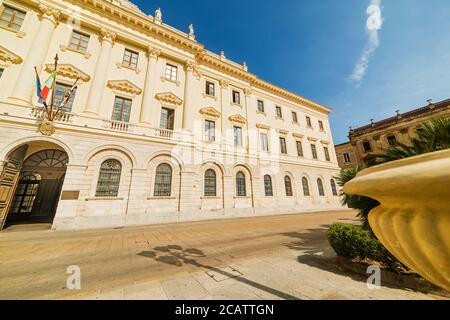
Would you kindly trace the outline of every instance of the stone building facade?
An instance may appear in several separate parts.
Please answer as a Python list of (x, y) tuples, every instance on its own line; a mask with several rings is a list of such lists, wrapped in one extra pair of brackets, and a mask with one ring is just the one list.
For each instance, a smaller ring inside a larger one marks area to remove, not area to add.
[[(266, 82), (250, 72), (246, 63), (239, 64), (227, 59), (224, 53), (214, 54), (196, 40), (193, 25), (189, 26), (187, 34), (164, 24), (162, 11), (157, 9), (154, 16), (145, 15), (134, 4), (124, 0), (2, 0), (0, 8), (0, 225), (26, 221), (51, 223), (54, 229), (70, 229), (108, 227), (260, 215), (278, 214), (340, 208), (340, 202), (333, 177), (339, 170), (328, 119), (331, 109)], [(63, 110), (50, 125), (45, 120), (45, 113), (36, 96), (35, 66), (43, 83), (53, 70), (54, 56), (58, 54), (57, 83), (53, 99), (58, 102), (78, 78), (77, 90)]]
[(349, 130), (349, 142), (341, 144), (335, 146), (335, 151), (340, 168), (345, 169), (351, 168), (357, 165), (365, 167), (373, 163), (375, 159), (374, 155), (383, 153), (383, 151), (394, 145), (398, 142), (406, 144), (410, 144), (411, 138), (416, 135), (416, 131), (420, 129), (423, 123), (436, 118), (450, 117), (450, 98), (436, 103), (429, 100), (427, 105), (402, 114), (398, 110), (396, 116), (376, 122), (372, 121), (371, 124), (358, 128)]

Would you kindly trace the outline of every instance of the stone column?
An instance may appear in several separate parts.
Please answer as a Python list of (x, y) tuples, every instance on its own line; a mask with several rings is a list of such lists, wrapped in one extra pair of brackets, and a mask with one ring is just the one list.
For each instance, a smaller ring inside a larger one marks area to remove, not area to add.
[(104, 90), (106, 79), (107, 72), (109, 68), (109, 63), (111, 51), (113, 47), (116, 37), (116, 33), (106, 29), (101, 29), (101, 48), (97, 62), (93, 78), (91, 84), (88, 98), (86, 108), (84, 112), (98, 116), (101, 104), (102, 94)]
[(249, 128), (249, 124), (248, 109), (250, 101), (250, 97), (253, 93), (254, 92), (250, 89), (246, 89), (248, 88), (244, 89), (245, 101), (245, 107), (246, 127), (246, 150), (248, 155), (250, 152), (250, 143), (249, 134), (250, 136)]
[(191, 105), (191, 99), (192, 94), (191, 89), (192, 91), (193, 74), (194, 64), (191, 62), (187, 62), (185, 66), (186, 77), (185, 82), (184, 104), (183, 109), (183, 129), (187, 130), (192, 132), (194, 123), (194, 106)]
[[(19, 76), (14, 88), (12, 98), (17, 99), (23, 104), (31, 105), (31, 99), (36, 90), (36, 79), (34, 75), (34, 67), (36, 66), (38, 73), (42, 70), (54, 32), (60, 20), (60, 11), (41, 4), (38, 9), (41, 11), (41, 22), (32, 43), (29, 51), (20, 71)], [(45, 81), (45, 78), (40, 80)]]
[(151, 126), (155, 124), (152, 123), (152, 109), (154, 106), (154, 100), (156, 84), (157, 83), (156, 66), (157, 61), (161, 51), (152, 47), (148, 47), (148, 62), (145, 83), (140, 118), (140, 123)]

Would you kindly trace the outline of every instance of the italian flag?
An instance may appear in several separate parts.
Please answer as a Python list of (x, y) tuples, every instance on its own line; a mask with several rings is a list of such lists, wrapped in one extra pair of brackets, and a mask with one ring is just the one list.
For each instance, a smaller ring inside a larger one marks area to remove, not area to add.
[(49, 77), (45, 82), (41, 90), (40, 95), (41, 98), (44, 103), (48, 102), (47, 101), (47, 99), (51, 91), (54, 89), (55, 85), (56, 76), (57, 72), (55, 71), (53, 71)]

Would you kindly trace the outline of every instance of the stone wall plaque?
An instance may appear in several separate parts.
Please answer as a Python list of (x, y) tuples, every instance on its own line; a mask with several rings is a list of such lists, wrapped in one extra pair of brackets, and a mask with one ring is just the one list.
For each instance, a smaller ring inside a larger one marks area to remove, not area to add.
[(62, 191), (61, 198), (61, 200), (78, 200), (79, 198), (80, 191)]

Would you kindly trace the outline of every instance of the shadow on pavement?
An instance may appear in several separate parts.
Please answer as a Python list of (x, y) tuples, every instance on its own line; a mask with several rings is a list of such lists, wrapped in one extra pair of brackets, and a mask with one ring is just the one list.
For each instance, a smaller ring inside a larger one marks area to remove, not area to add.
[(201, 250), (193, 248), (186, 249), (177, 245), (170, 245), (166, 246), (159, 246), (150, 251), (143, 251), (137, 255), (153, 259), (159, 262), (179, 267), (186, 265), (190, 265), (216, 272), (224, 276), (266, 292), (285, 300), (301, 300), (296, 297), (245, 278), (241, 276), (236, 277), (236, 275), (214, 267), (202, 264), (196, 260), (198, 259), (207, 257)]

